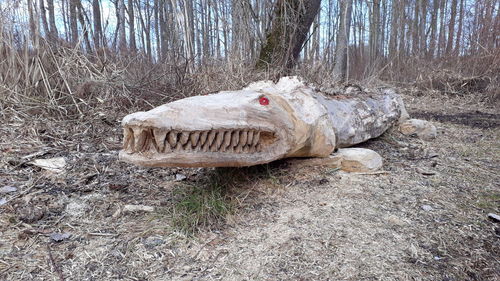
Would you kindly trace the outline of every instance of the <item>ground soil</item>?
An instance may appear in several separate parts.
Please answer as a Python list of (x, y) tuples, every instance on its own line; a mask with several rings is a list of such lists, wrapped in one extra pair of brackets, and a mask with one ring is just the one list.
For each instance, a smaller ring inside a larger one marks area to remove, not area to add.
[[(227, 217), (206, 224), (193, 234), (182, 233), (172, 225), (172, 209), (179, 186), (197, 184), (214, 173), (214, 169), (146, 169), (119, 162), (117, 156), (121, 138), (120, 118), (124, 115), (98, 112), (79, 121), (26, 120), (15, 118), (4, 120), (0, 130), (0, 187), (14, 187), (15, 191), (0, 193), (0, 280), (310, 280), (500, 280), (500, 224), (488, 219), (487, 213), (500, 213), (500, 116), (494, 104), (481, 103), (480, 97), (454, 97), (407, 93), (402, 95), (411, 116), (432, 121), (438, 128), (437, 140), (427, 141), (402, 136), (395, 130), (362, 145), (378, 152), (384, 157), (384, 174), (350, 174), (334, 169), (296, 166), (285, 161), (250, 169), (230, 170), (239, 180), (227, 191), (234, 207)], [(33, 159), (64, 157), (67, 164), (63, 173), (52, 173), (29, 164)], [(124, 212), (123, 207), (130, 204), (152, 206), (153, 212)]]

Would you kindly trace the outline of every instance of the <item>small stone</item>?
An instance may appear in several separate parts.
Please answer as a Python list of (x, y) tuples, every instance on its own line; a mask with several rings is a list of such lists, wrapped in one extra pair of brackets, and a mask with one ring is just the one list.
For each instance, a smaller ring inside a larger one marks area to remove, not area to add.
[(182, 181), (186, 179), (187, 177), (186, 175), (182, 174), (176, 174), (175, 177), (175, 181)]
[(406, 223), (402, 220), (396, 216), (394, 215), (389, 215), (391, 216), (387, 217), (387, 222), (388, 222), (393, 225), (400, 226), (404, 226)]
[(60, 242), (64, 240), (69, 238), (72, 235), (68, 233), (53, 233), (51, 234), (50, 235), (50, 239), (54, 241), (55, 242)]
[(425, 211), (432, 211), (433, 209), (433, 207), (429, 205), (422, 205), (421, 208)]
[(153, 248), (157, 246), (161, 245), (165, 243), (165, 241), (157, 237), (148, 237), (144, 240), (143, 244), (148, 248)]
[(0, 206), (1, 206), (7, 203), (6, 199), (4, 198), (0, 198)]
[(383, 161), (381, 156), (376, 152), (372, 150), (363, 148), (346, 148), (342, 149), (339, 149), (336, 155), (338, 155), (342, 158), (341, 163), (341, 169), (348, 172), (370, 172), (375, 171), (381, 168)]
[(8, 193), (17, 191), (17, 188), (13, 186), (5, 186), (1, 188), (0, 189), (0, 193)]
[(400, 132), (405, 135), (416, 135), (420, 138), (426, 140), (434, 139), (437, 135), (437, 130), (435, 126), (431, 122), (423, 120), (417, 119), (410, 119), (400, 124), (399, 129)]

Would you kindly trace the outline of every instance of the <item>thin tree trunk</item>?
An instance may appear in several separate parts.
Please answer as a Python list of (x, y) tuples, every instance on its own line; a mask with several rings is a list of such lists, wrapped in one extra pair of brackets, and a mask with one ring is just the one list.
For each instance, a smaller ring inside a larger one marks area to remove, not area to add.
[(399, 0), (393, 0), (392, 3), (391, 24), (390, 36), (389, 45), (389, 51), (390, 57), (394, 57), (397, 49), (397, 36), (398, 32), (399, 10), (398, 12), (399, 6)]
[(100, 6), (99, 0), (93, 0), (92, 4), (93, 12), (93, 17), (94, 37), (94, 45), (96, 50), (100, 49), (103, 42), (102, 29), (101, 17)]
[(370, 21), (370, 38), (369, 42), (370, 48), (370, 64), (373, 68), (373, 64), (378, 57), (380, 52), (379, 47), (380, 25), (380, 0), (373, 0), (372, 5)]
[(71, 36), (71, 43), (76, 44), (78, 41), (78, 33), (77, 14), (77, 6), (78, 0), (69, 0), (69, 9)]
[(80, 1), (77, 1), (77, 15), (80, 22), (81, 28), (82, 26), (82, 33), (85, 45), (88, 52), (91, 52), (91, 46), (88, 34), (89, 33), (88, 28), (88, 26), (85, 21), (84, 14), (85, 12), (83, 7)]
[(412, 30), (412, 52), (415, 56), (418, 52), (419, 44), (419, 16), (420, 6), (421, 0), (417, 0), (415, 1), (414, 12)]
[(430, 44), (428, 53), (428, 57), (433, 58), (434, 56), (436, 47), (438, 30), (437, 27), (437, 22), (439, 7), (439, 1), (441, 0), (433, 0), (433, 8), (431, 16), (431, 24), (430, 28), (431, 28), (430, 40)]
[(44, 30), (45, 36), (45, 38), (49, 38), (50, 36), (50, 32), (48, 23), (46, 15), (46, 10), (44, 0), (39, 0), (39, 4), (40, 16)]
[(39, 32), (38, 17), (35, 4), (34, 5), (33, 0), (28, 0), (27, 3), (28, 7), (29, 21), (30, 35), (32, 42), (34, 50), (38, 49), (39, 45)]
[(50, 33), (50, 37), (52, 42), (55, 43), (55, 41), (58, 37), (58, 31), (56, 26), (55, 19), (54, 4), (53, 0), (47, 0), (48, 11), (49, 17)]
[(135, 26), (135, 18), (133, 0), (128, 0), (128, 6), (129, 26), (129, 37), (130, 45), (129, 43), (130, 51), (134, 53), (135, 53), (137, 49), (136, 45)]
[(439, 56), (442, 56), (445, 50), (445, 16), (446, 0), (441, 0), (440, 7), (440, 28), (439, 35), (438, 48), (438, 52)]
[(458, 55), (460, 54), (460, 47), (462, 34), (464, 17), (464, 0), (461, 0), (460, 3), (460, 7), (459, 18), (458, 27), (455, 45), (455, 54)]
[(450, 19), (448, 27), (449, 27), (448, 36), (448, 40), (446, 48), (446, 54), (449, 55), (453, 49), (453, 41), (455, 30), (455, 21), (457, 10), (457, 0), (452, 0), (451, 7), (451, 12)]
[(117, 0), (118, 17), (117, 21), (118, 29), (118, 48), (120, 52), (120, 53), (124, 53), (127, 49), (126, 35), (125, 20), (125, 5), (124, 0)]
[(426, 54), (427, 50), (427, 35), (426, 31), (427, 19), (427, 12), (428, 0), (420, 0), (421, 5), (420, 6), (421, 10), (420, 14), (420, 28), (419, 32), (420, 36), (419, 40), (420, 42), (420, 47), (419, 53), (422, 54)]
[(352, 0), (340, 0), (340, 17), (339, 26), (337, 34), (337, 41), (336, 45), (334, 63), (334, 67), (333, 72), (334, 80), (339, 81), (344, 81), (347, 76), (347, 70), (348, 48), (349, 37), (350, 31), (351, 22)]

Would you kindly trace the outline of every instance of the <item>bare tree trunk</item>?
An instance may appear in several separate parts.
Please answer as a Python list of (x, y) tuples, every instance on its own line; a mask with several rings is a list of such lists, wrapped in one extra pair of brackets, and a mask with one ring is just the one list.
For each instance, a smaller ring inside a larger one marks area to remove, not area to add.
[(100, 5), (99, 0), (93, 0), (92, 6), (93, 10), (93, 16), (94, 36), (94, 42), (95, 48), (96, 50), (100, 49), (103, 42), (101, 18)]
[(449, 55), (453, 49), (453, 41), (455, 30), (455, 21), (457, 10), (457, 0), (452, 0), (451, 7), (451, 12), (450, 19), (448, 27), (449, 27), (448, 36), (448, 40), (446, 48), (446, 54)]
[(50, 36), (50, 32), (48, 23), (46, 15), (46, 11), (44, 2), (43, 0), (39, 0), (40, 17), (42, 22), (43, 28), (44, 28), (45, 38), (49, 38)]
[(78, 0), (69, 0), (69, 9), (70, 19), (71, 39), (71, 43), (76, 44), (78, 41), (78, 33), (77, 14), (77, 4)]
[(427, 19), (427, 12), (428, 0), (421, 0), (421, 4), (420, 6), (421, 10), (420, 23), (420, 28), (419, 32), (420, 36), (420, 48), (419, 53), (422, 54), (426, 54), (427, 50), (427, 35), (426, 31)]
[(446, 0), (441, 0), (440, 7), (440, 28), (439, 32), (438, 51), (438, 56), (442, 56), (444, 52), (445, 48), (445, 16)]
[(61, 0), (61, 9), (63, 22), (64, 30), (64, 38), (68, 41), (70, 41), (71, 40), (70, 35), (70, 28), (68, 24), (69, 19), (68, 14), (69, 16), (68, 9), (68, 5), (70, 5), (66, 2), (71, 0)]
[[(157, 53), (158, 60), (161, 61), (164, 57), (164, 51), (165, 47), (163, 45), (162, 39), (163, 39), (162, 35), (163, 31), (161, 24), (162, 20), (164, 20), (163, 13), (163, 4), (160, 4), (160, 0), (154, 0), (154, 8), (153, 6), (154, 12), (154, 21), (155, 31), (156, 29), (155, 37)], [(161, 12), (161, 17), (160, 15)]]
[(342, 0), (340, 3), (340, 21), (337, 36), (337, 42), (335, 52), (334, 65), (333, 74), (335, 81), (342, 81), (346, 79), (347, 75), (347, 69), (348, 47), (351, 22), (352, 0)]
[(401, 1), (399, 7), (399, 21), (399, 25), (401, 32), (400, 31), (399, 42), (399, 51), (398, 53), (400, 57), (404, 55), (406, 55), (406, 46), (407, 40), (406, 31), (406, 22), (407, 24), (406, 18), (407, 16), (405, 8), (407, 1), (408, 0), (399, 0)]
[(378, 57), (380, 52), (379, 46), (380, 26), (380, 0), (373, 0), (372, 5), (370, 21), (370, 36), (369, 40), (370, 50), (370, 65), (372, 65)]
[(415, 1), (414, 12), (412, 30), (412, 52), (415, 56), (418, 52), (419, 44), (419, 16), (420, 6), (421, 0), (417, 0)]
[(28, 0), (27, 3), (28, 7), (29, 21), (30, 35), (34, 49), (38, 49), (39, 45), (39, 32), (38, 17), (36, 9), (36, 5), (33, 2), (33, 0)]
[(136, 45), (135, 26), (135, 16), (134, 11), (133, 0), (128, 0), (128, 6), (129, 26), (129, 31), (130, 51), (135, 53), (137, 49)]
[(275, 14), (273, 19), (272, 28), (266, 38), (266, 43), (262, 46), (256, 67), (260, 69), (266, 69), (269, 67), (276, 68), (282, 71), (287, 71), (295, 65), (301, 51), (309, 29), (319, 10), (321, 0), (311, 0), (307, 1), (301, 0), (277, 0), (275, 7)]
[(464, 17), (464, 0), (461, 0), (460, 3), (460, 7), (459, 18), (458, 27), (455, 45), (455, 51), (454, 51), (456, 55), (460, 54), (460, 47), (462, 34)]
[(82, 33), (85, 45), (88, 52), (91, 52), (91, 46), (88, 34), (89, 34), (89, 29), (87, 24), (86, 24), (84, 16), (85, 12), (85, 11), (80, 1), (77, 1), (77, 15), (80, 22), (80, 24), (82, 28)]
[(118, 16), (117, 23), (118, 27), (118, 47), (120, 52), (123, 53), (127, 50), (126, 34), (125, 23), (126, 23), (125, 16), (125, 5), (124, 0), (117, 0)]
[(433, 8), (431, 16), (431, 24), (430, 29), (431, 27), (430, 44), (428, 53), (428, 57), (433, 58), (435, 53), (437, 38), (438, 31), (437, 26), (437, 20), (439, 8), (439, 1), (441, 0), (433, 0)]
[(50, 37), (53, 43), (55, 43), (55, 41), (58, 37), (58, 31), (56, 26), (55, 19), (54, 4), (53, 0), (47, 0), (48, 10), (49, 17), (50, 33)]
[[(149, 1), (145, 1), (144, 9), (141, 8), (140, 1), (134, 1), (137, 7), (137, 11), (140, 22), (140, 24), (142, 31), (140, 32), (141, 36), (142, 47), (148, 58), (148, 61), (152, 62), (151, 35), (151, 9), (150, 11)], [(143, 10), (144, 10), (146, 16), (143, 15)]]
[(393, 0), (392, 3), (391, 24), (390, 36), (389, 45), (389, 51), (390, 57), (394, 57), (395, 54), (397, 50), (397, 36), (398, 32), (399, 10), (398, 12), (399, 6), (399, 0)]

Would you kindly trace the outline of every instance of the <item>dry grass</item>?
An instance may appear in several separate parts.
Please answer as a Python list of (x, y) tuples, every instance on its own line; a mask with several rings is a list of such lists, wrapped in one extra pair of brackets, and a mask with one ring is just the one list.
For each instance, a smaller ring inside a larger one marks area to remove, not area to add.
[[(500, 246), (498, 238), (499, 225), (487, 220), (487, 212), (499, 212), (499, 117), (495, 107), (478, 97), (437, 96), (411, 88), (404, 96), (409, 112), (435, 121), (440, 133), (436, 142), (425, 142), (392, 133), (364, 145), (384, 155), (386, 175), (354, 175), (327, 169), (297, 169), (285, 162), (245, 169), (144, 169), (116, 161), (120, 143), (120, 113), (90, 116), (89, 122), (61, 121), (39, 117), (30, 121), (13, 118), (0, 129), (0, 187), (9, 185), (17, 188), (17, 192), (1, 195), (9, 202), (0, 207), (0, 280), (113, 280), (214, 279), (237, 280), (248, 279), (271, 280), (279, 279), (338, 280), (380, 279), (385, 280), (493, 280), (498, 277)], [(65, 174), (51, 174), (27, 163), (32, 159), (62, 156), (69, 162)], [(465, 113), (491, 125), (487, 129), (470, 123), (461, 124), (440, 116)], [(154, 206), (154, 212), (123, 213), (126, 204)], [(49, 236), (53, 233), (69, 233), (72, 237), (55, 243)], [(434, 176), (425, 176), (417, 172), (417, 167), (436, 172)], [(175, 182), (175, 174), (187, 175), (187, 180)], [(422, 205), (431, 205), (432, 211), (423, 210)]]
[[(487, 220), (487, 212), (500, 212), (499, 114), (489, 95), (472, 92), (457, 97), (416, 83), (401, 89), (411, 115), (434, 121), (440, 133), (436, 142), (425, 142), (392, 133), (364, 144), (384, 155), (386, 175), (355, 175), (327, 169), (300, 169), (285, 161), (244, 169), (146, 169), (119, 162), (116, 155), (121, 143), (120, 119), (127, 113), (146, 109), (181, 97), (239, 88), (254, 80), (275, 78), (273, 73), (254, 73), (242, 64), (209, 63), (194, 73), (186, 73), (181, 65), (149, 64), (139, 56), (120, 60), (105, 52), (95, 57), (84, 56), (78, 49), (59, 47), (55, 50), (46, 45), (36, 53), (12, 48), (12, 39), (1, 35), (0, 40), (0, 119), (4, 125), (0, 127), (0, 187), (13, 186), (17, 191), (0, 195), (7, 203), (0, 205), (0, 280), (154, 280), (175, 279), (274, 280), (278, 279), (307, 280), (495, 280), (500, 274), (499, 225)], [(335, 88), (322, 65), (302, 67), (296, 71), (319, 88)], [(53, 174), (29, 164), (32, 159), (64, 157), (68, 163), (64, 174)], [(153, 212), (124, 212), (124, 205), (143, 205), (155, 207)], [(56, 243), (49, 237), (54, 233), (70, 233), (69, 238)], [(417, 173), (417, 167), (435, 172), (432, 177)], [(499, 79), (475, 66), (475, 74)], [(187, 176), (182, 182), (174, 181), (178, 173)], [(386, 85), (381, 81), (367, 80), (362, 82)], [(423, 210), (422, 205), (431, 205), (432, 211)]]

